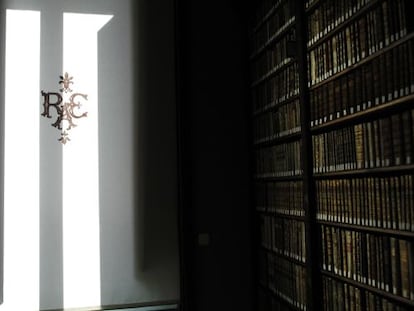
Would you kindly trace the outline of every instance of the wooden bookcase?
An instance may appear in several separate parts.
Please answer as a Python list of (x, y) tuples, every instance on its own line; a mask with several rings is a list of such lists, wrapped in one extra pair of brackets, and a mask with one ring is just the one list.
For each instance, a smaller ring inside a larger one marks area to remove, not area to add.
[(409, 0), (312, 0), (306, 1), (258, 0), (256, 11), (252, 14), (250, 31), (251, 49), (251, 84), (252, 104), (255, 213), (258, 225), (257, 260), (258, 310), (414, 310), (414, 35), (411, 14), (414, 4)]

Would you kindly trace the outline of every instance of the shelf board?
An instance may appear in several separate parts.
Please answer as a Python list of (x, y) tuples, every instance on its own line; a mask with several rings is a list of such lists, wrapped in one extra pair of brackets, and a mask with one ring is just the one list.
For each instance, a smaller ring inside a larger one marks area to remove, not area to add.
[(263, 108), (259, 110), (254, 111), (253, 113), (253, 117), (257, 117), (258, 116), (269, 112), (274, 110), (279, 107), (287, 104), (294, 101), (299, 99), (299, 94), (294, 95), (280, 102), (273, 101), (272, 103), (267, 105)]
[(414, 37), (414, 32), (411, 33), (391, 43), (385, 47), (368, 56), (356, 63), (333, 75), (309, 87), (310, 92), (311, 91), (322, 86), (323, 85), (328, 83), (344, 75), (349, 73), (351, 71), (356, 69), (378, 57), (383, 54), (408, 41)]
[(386, 229), (359, 225), (355, 225), (343, 223), (327, 221), (319, 220), (317, 220), (317, 224), (324, 225), (328, 226), (341, 228), (345, 229), (349, 229), (355, 231), (371, 233), (379, 234), (383, 235), (387, 235), (401, 238), (401, 237), (410, 239), (414, 238), (414, 232), (398, 230), (394, 229)]
[(311, 128), (312, 135), (319, 134), (323, 132), (326, 132), (332, 129), (336, 129), (350, 125), (359, 123), (359, 121), (363, 121), (369, 117), (379, 116), (387, 114), (394, 111), (400, 111), (404, 109), (411, 108), (414, 101), (414, 93), (391, 101), (386, 103), (375, 106), (362, 111), (357, 112), (322, 124)]
[(304, 222), (305, 221), (305, 217), (304, 215), (302, 216), (287, 214), (275, 211), (271, 211), (267, 210), (265, 211), (261, 210), (257, 210), (255, 211), (259, 214), (266, 214), (264, 215), (274, 216), (278, 218), (281, 218), (295, 220)]
[(276, 33), (270, 38), (269, 38), (265, 44), (254, 52), (252, 54), (250, 57), (251, 61), (252, 60), (258, 57), (263, 52), (272, 44), (280, 38), (284, 36), (295, 24), (295, 18), (294, 18), (289, 22), (288, 22)]
[(265, 290), (271, 295), (281, 302), (289, 307), (289, 310), (301, 311), (305, 310), (293, 304), (283, 296), (278, 293), (279, 292), (274, 292), (266, 286), (263, 286), (263, 284), (259, 284), (260, 287)]
[(285, 69), (287, 67), (291, 65), (295, 62), (295, 59), (293, 58), (289, 58), (287, 62), (283, 63), (281, 63), (277, 66), (273, 68), (273, 69), (269, 71), (262, 77), (251, 84), (251, 86), (252, 88), (257, 86), (271, 78), (278, 73), (279, 73)]
[(281, 0), (277, 2), (279, 3), (274, 4), (264, 16), (259, 22), (258, 21), (255, 27), (254, 25), (251, 35), (254, 35), (258, 30), (276, 11), (282, 3), (283, 1)]
[(269, 147), (275, 145), (277, 145), (283, 143), (289, 142), (300, 139), (301, 137), (301, 132), (298, 132), (294, 133), (278, 137), (265, 141), (253, 144), (255, 148)]
[(315, 0), (306, 8), (305, 9), (306, 13), (308, 13), (314, 9), (321, 2), (320, 0)]
[(315, 179), (342, 179), (354, 177), (385, 176), (402, 174), (414, 172), (414, 163), (409, 165), (405, 165), (385, 167), (365, 169), (342, 171), (323, 173), (315, 173), (314, 176)]
[(323, 270), (321, 270), (322, 275), (329, 277), (348, 284), (361, 289), (368, 291), (383, 297), (390, 300), (394, 301), (407, 306), (414, 307), (414, 301), (403, 297), (399, 296), (393, 294), (382, 290), (354, 280), (334, 274), (334, 273)]
[(260, 177), (254, 176), (254, 180), (263, 181), (299, 181), (303, 179), (303, 176), (301, 175), (292, 175), (294, 176), (290, 176), (272, 177)]
[(270, 252), (278, 257), (282, 258), (294, 264), (299, 266), (306, 267), (306, 263), (293, 257), (279, 252), (272, 249), (267, 248), (262, 246), (263, 250)]

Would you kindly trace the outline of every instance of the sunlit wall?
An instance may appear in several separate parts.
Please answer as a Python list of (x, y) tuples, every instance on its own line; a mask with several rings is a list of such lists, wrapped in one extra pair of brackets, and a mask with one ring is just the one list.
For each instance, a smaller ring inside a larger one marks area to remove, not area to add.
[[(176, 169), (173, 19), (173, 1), (157, 0), (140, 1), (122, 0), (4, 0), (7, 7), (6, 37), (3, 43), (6, 67), (4, 74), (4, 132), (5, 136), (4, 175), (4, 253), (3, 302), (0, 311), (61, 309), (75, 307), (92, 307), (141, 303), (170, 303), (179, 297), (178, 255), (176, 219)], [(88, 117), (74, 121), (78, 126), (69, 131), (71, 140), (64, 146), (59, 143), (60, 132), (50, 124), (56, 120), (41, 117), (42, 91), (57, 92), (59, 76), (66, 71), (74, 77), (73, 91), (88, 94), (88, 101), (82, 101), (82, 110), (88, 112)], [(55, 27), (53, 32), (43, 27)]]
[[(6, 14), (6, 57), (5, 84), (5, 116), (4, 129), (5, 133), (4, 178), (4, 275), (3, 283), (4, 303), (0, 306), (0, 310), (15, 311), (17, 306), (23, 310), (35, 310), (39, 308), (39, 116), (40, 112), (39, 101), (40, 14), (38, 11), (18, 11), (8, 10)], [(25, 293), (23, 300), (21, 294)]]
[[(87, 94), (87, 101), (78, 96), (82, 106), (80, 110), (89, 112), (87, 118), (74, 121), (79, 125), (70, 131), (70, 140), (63, 149), (63, 251), (64, 307), (99, 306), (101, 302), (100, 287), (100, 248), (99, 187), (98, 124), (98, 57), (97, 45), (99, 29), (113, 17), (106, 15), (63, 13), (63, 72), (67, 71), (74, 77), (73, 92)], [(69, 94), (63, 94), (64, 98), (68, 101)]]

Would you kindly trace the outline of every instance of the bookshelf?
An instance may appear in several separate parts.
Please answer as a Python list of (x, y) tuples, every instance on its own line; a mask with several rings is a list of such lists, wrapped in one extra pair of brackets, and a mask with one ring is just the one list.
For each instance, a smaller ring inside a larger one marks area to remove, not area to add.
[(250, 50), (254, 173), (253, 179), (254, 205), (258, 231), (257, 264), (257, 310), (413, 310), (414, 304), (414, 28), (409, 13), (414, 5), (410, 0), (310, 0), (306, 1), (264, 0), (256, 2), (256, 11), (251, 17), (249, 38), (252, 45)]

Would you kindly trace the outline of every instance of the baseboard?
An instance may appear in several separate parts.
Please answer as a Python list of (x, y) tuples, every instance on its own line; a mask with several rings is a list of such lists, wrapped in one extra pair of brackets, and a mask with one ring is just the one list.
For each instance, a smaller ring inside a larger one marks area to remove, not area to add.
[(118, 309), (111, 309), (113, 310), (106, 309), (109, 311), (176, 311), (178, 310), (178, 306), (176, 305), (170, 305), (166, 306), (159, 306), (143, 307)]
[(178, 311), (178, 301), (166, 301), (164, 302), (160, 302), (140, 303), (134, 304), (116, 305), (96, 307), (82, 308), (59, 309), (55, 309), (41, 310), (42, 311)]

